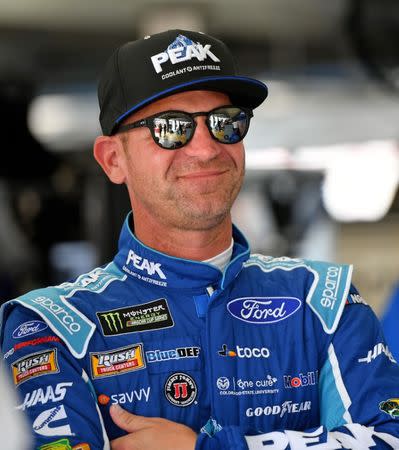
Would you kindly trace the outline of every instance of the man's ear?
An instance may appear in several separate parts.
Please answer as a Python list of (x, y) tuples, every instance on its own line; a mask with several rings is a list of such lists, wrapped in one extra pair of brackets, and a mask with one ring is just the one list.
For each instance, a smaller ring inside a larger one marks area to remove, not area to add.
[(123, 149), (123, 145), (120, 139), (118, 139), (113, 136), (98, 136), (95, 141), (93, 151), (95, 159), (102, 168), (108, 177), (113, 183), (118, 184), (124, 183), (126, 179), (125, 174), (123, 157), (124, 153)]

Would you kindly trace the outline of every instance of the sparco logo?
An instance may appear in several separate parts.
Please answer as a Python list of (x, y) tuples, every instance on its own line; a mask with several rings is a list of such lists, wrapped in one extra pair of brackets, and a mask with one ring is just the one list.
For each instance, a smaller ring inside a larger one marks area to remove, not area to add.
[(161, 264), (150, 261), (145, 258), (143, 258), (136, 254), (133, 250), (129, 250), (128, 255), (126, 261), (126, 266), (130, 263), (137, 269), (141, 271), (146, 271), (150, 275), (154, 275), (155, 273), (162, 279), (167, 279), (164, 273), (161, 269)]
[(306, 387), (307, 386), (316, 385), (318, 382), (318, 371), (310, 371), (306, 374), (300, 373), (296, 376), (287, 376), (289, 375), (284, 376), (284, 387), (289, 389), (292, 388)]
[(33, 302), (39, 304), (53, 315), (71, 335), (78, 333), (81, 329), (80, 324), (76, 323), (73, 318), (62, 306), (57, 304), (51, 299), (47, 297), (41, 296), (34, 299), (33, 298)]
[(292, 315), (300, 308), (302, 303), (298, 298), (290, 297), (259, 297), (255, 298), (251, 297), (245, 297), (232, 300), (228, 303), (227, 308), (231, 315), (245, 322), (257, 324), (269, 324), (281, 321), (286, 319)]
[(339, 280), (341, 272), (341, 268), (330, 266), (327, 270), (327, 274), (325, 282), (324, 289), (322, 293), (321, 305), (326, 308), (334, 309), (335, 303), (337, 299), (337, 289), (339, 284)]
[(157, 54), (151, 57), (151, 61), (157, 74), (158, 73), (162, 72), (162, 64), (169, 60), (173, 64), (191, 60), (192, 58), (196, 58), (200, 63), (209, 57), (213, 62), (220, 62), (220, 59), (215, 54), (211, 52), (211, 45), (209, 44), (203, 45), (199, 43), (195, 43), (183, 35), (179, 35), (175, 41), (168, 47), (166, 51)]
[(246, 409), (246, 417), (255, 417), (264, 416), (277, 415), (281, 418), (287, 414), (297, 413), (305, 411), (309, 411), (311, 408), (311, 401), (307, 401), (298, 403), (295, 403), (291, 401), (286, 401), (281, 405), (277, 405), (261, 407), (251, 408)]

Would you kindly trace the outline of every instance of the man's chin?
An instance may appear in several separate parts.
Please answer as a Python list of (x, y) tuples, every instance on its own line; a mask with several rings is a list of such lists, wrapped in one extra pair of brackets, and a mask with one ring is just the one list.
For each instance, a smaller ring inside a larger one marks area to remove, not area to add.
[(187, 230), (204, 231), (212, 229), (218, 226), (224, 222), (226, 218), (230, 216), (230, 209), (225, 206), (221, 209), (215, 210), (203, 209), (197, 208), (199, 209), (190, 208), (186, 215), (182, 209), (183, 213), (181, 217), (181, 228)]

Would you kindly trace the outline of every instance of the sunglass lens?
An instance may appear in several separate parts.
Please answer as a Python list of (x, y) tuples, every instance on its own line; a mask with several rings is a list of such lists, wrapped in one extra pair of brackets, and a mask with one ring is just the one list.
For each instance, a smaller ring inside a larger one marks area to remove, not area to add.
[(191, 117), (180, 113), (165, 113), (154, 119), (153, 124), (153, 134), (156, 141), (162, 148), (174, 150), (183, 146), (190, 140), (194, 129), (193, 124)]
[(223, 143), (232, 144), (241, 141), (245, 136), (248, 130), (249, 124), (249, 117), (248, 113), (240, 108), (234, 107), (225, 107), (215, 110), (208, 116), (208, 125), (212, 134), (219, 142)]

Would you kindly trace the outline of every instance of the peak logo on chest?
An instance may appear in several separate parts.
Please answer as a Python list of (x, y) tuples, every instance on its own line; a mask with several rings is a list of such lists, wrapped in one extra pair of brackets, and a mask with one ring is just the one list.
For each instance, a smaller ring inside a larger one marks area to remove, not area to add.
[(126, 264), (128, 267), (130, 263), (132, 266), (141, 271), (145, 271), (149, 275), (158, 275), (158, 277), (165, 280), (166, 276), (161, 268), (161, 264), (156, 262), (150, 261), (147, 259), (136, 254), (133, 250), (129, 250), (128, 255), (126, 260)]
[(245, 297), (232, 300), (227, 304), (227, 308), (230, 314), (234, 317), (245, 322), (255, 324), (272, 324), (286, 319), (294, 314), (301, 307), (302, 303), (298, 298), (292, 297)]

